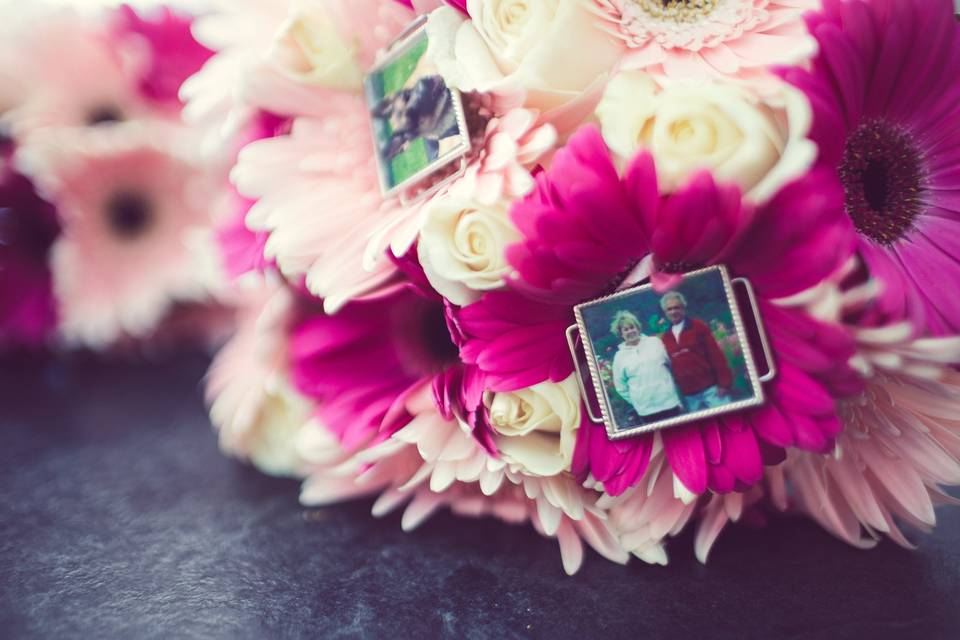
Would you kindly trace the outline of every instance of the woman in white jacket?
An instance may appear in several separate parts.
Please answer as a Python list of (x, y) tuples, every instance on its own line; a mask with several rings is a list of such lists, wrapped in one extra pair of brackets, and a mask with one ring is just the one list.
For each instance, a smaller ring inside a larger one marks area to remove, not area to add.
[(613, 373), (615, 388), (619, 395), (633, 407), (644, 425), (678, 415), (683, 412), (683, 407), (669, 367), (670, 360), (663, 343), (659, 338), (643, 334), (638, 318), (630, 311), (620, 311), (615, 314), (610, 331), (623, 340), (613, 360)]

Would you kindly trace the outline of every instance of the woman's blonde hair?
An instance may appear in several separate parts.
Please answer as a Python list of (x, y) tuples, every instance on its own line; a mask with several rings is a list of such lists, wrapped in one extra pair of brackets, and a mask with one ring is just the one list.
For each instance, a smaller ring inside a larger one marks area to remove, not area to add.
[(614, 315), (610, 328), (611, 333), (621, 339), (621, 330), (623, 322), (628, 322), (634, 324), (641, 333), (643, 330), (640, 322), (636, 315), (629, 311), (621, 310)]

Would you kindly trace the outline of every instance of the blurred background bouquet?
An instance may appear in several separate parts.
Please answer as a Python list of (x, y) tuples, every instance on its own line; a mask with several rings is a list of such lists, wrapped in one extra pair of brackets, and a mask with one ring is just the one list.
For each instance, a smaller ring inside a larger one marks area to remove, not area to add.
[(160, 6), (99, 8), (40, 2), (27, 5), (4, 4), (0, 53), (0, 343), (5, 348), (65, 345), (102, 349), (147, 340), (158, 342), (211, 340), (228, 328), (229, 315), (224, 312), (227, 279), (215, 245), (217, 224), (233, 209), (227, 177), (229, 158), (203, 154), (196, 128), (184, 123), (178, 91), (183, 81), (201, 68), (211, 54), (190, 35), (192, 17), (183, 10)]

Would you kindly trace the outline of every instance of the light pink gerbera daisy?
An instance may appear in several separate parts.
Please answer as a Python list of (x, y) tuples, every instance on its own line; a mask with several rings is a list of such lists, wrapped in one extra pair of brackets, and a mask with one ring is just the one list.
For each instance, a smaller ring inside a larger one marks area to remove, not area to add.
[(938, 504), (957, 504), (956, 500), (944, 492), (943, 486), (960, 484), (960, 425), (956, 408), (960, 402), (960, 376), (953, 371), (945, 373), (942, 381), (922, 380), (900, 375), (882, 375), (869, 383), (862, 396), (843, 405), (841, 413), (845, 427), (833, 456), (823, 456), (801, 451), (790, 451), (786, 463), (767, 472), (772, 495), (779, 508), (795, 507), (815, 520), (836, 536), (857, 547), (873, 547), (883, 533), (902, 546), (913, 547), (900, 528), (902, 522), (927, 533), (936, 523), (934, 507)]
[[(412, 13), (400, 5), (376, 0), (338, 0), (275, 2), (268, 0), (218, 0), (216, 11), (201, 17), (195, 22), (194, 33), (198, 40), (216, 53), (200, 71), (184, 83), (180, 94), (186, 103), (185, 117), (204, 128), (207, 149), (214, 150), (230, 145), (260, 109), (290, 117), (326, 114), (326, 101), (332, 92), (344, 91), (360, 94), (362, 74), (374, 61), (376, 55), (412, 18)], [(338, 72), (323, 76), (325, 65)]]
[(22, 27), (11, 43), (5, 43), (18, 51), (17, 57), (29, 79), (29, 90), (20, 103), (4, 116), (17, 140), (24, 140), (35, 133), (55, 129), (108, 124), (158, 114), (139, 92), (140, 72), (144, 63), (142, 50), (118, 40), (108, 23), (77, 12), (62, 10), (36, 16)]
[(324, 298), (328, 309), (334, 310), (350, 299), (373, 291), (386, 284), (395, 272), (393, 263), (381, 252), (366, 269), (362, 261), (372, 234), (390, 219), (410, 220), (398, 202), (385, 203), (380, 195), (369, 124), (360, 97), (342, 96), (342, 106), (334, 112), (332, 104), (326, 118), (301, 118), (294, 121), (290, 134), (257, 141), (243, 148), (231, 177), (242, 194), (256, 201), (245, 219), (250, 229), (269, 234), (264, 248), (267, 259), (275, 261), (285, 276), (295, 281), (305, 279), (308, 290)]
[(273, 260), (288, 279), (304, 282), (332, 311), (352, 298), (375, 292), (387, 284), (396, 271), (384, 250), (367, 250), (373, 235), (386, 243), (413, 224), (415, 209), (404, 208), (397, 200), (384, 201), (380, 195), (373, 145), (360, 79), (380, 48), (405, 26), (412, 14), (398, 5), (363, 0), (364, 4), (328, 0), (321, 3), (292, 2), (278, 24), (269, 45), (248, 53), (255, 62), (242, 82), (245, 103), (291, 119), (290, 134), (255, 142), (243, 148), (232, 176), (240, 192), (255, 201), (246, 219), (249, 229), (269, 235), (264, 248), (267, 259)]
[(46, 145), (34, 145), (18, 159), (59, 208), (64, 232), (54, 246), (52, 259), (54, 286), (61, 310), (61, 330), (68, 339), (95, 345), (111, 342), (121, 334), (140, 336), (153, 329), (175, 302), (202, 300), (221, 279), (213, 247), (204, 242), (203, 229), (210, 227), (209, 211), (218, 186), (202, 166), (176, 148), (176, 132), (129, 123), (106, 130), (78, 135)]
[(197, 18), (192, 27), (194, 37), (204, 46), (215, 53), (198, 72), (186, 80), (180, 88), (180, 99), (185, 103), (184, 118), (197, 126), (202, 133), (202, 149), (208, 153), (221, 153), (225, 149), (232, 150), (236, 137), (255, 117), (258, 110), (244, 96), (246, 82), (260, 64), (275, 35), (286, 16), (288, 3), (269, 0), (216, 0), (211, 12)]
[(699, 79), (722, 76), (750, 79), (762, 76), (771, 64), (796, 64), (816, 52), (816, 45), (801, 19), (803, 12), (819, 8), (821, 0), (590, 0), (591, 7), (601, 18), (600, 27), (626, 42), (629, 50), (622, 62), (624, 68), (645, 70), (652, 74), (671, 80), (686, 78)]
[(19, 55), (16, 47), (10, 45), (19, 38), (23, 28), (21, 24), (29, 20), (29, 11), (27, 17), (17, 12), (6, 11), (4, 22), (0, 26), (0, 38), (5, 44), (0, 50), (0, 158), (6, 149), (2, 148), (8, 141), (10, 137), (9, 124), (4, 114), (20, 104), (30, 92), (29, 74), (24, 68), (23, 61)]
[(620, 496), (604, 495), (597, 504), (606, 510), (610, 525), (618, 534), (621, 546), (632, 554), (651, 564), (667, 564), (667, 555), (664, 543), (666, 538), (677, 535), (695, 520), (694, 548), (697, 559), (704, 563), (719, 535), (728, 524), (739, 522), (751, 508), (762, 500), (764, 493), (759, 484), (746, 491), (723, 494), (710, 494), (698, 499), (684, 495), (681, 483), (671, 468), (661, 448), (652, 454), (650, 466), (641, 482)]
[(580, 568), (583, 558), (583, 541), (609, 560), (625, 564), (630, 556), (620, 545), (603, 509), (598, 506), (599, 493), (582, 487), (569, 475), (541, 478), (523, 475), (510, 470), (504, 462), (491, 457), (463, 427), (441, 415), (429, 387), (421, 387), (419, 391), (404, 398), (404, 411), (413, 418), (390, 438), (360, 452), (347, 462), (340, 460), (333, 442), (322, 432), (304, 437), (301, 449), (304, 459), (316, 461), (302, 489), (301, 503), (311, 506), (331, 504), (363, 495), (378, 494), (372, 513), (379, 517), (405, 504), (402, 526), (405, 531), (413, 530), (440, 508), (447, 507), (459, 515), (475, 517), (491, 515), (510, 523), (520, 524), (529, 521), (540, 534), (558, 539), (564, 570), (571, 575)]
[(266, 474), (296, 476), (302, 472), (302, 463), (296, 451), (297, 434), (309, 421), (312, 409), (311, 403), (295, 391), (287, 378), (287, 336), (295, 305), (291, 292), (276, 284), (266, 284), (256, 289), (246, 291), (237, 296), (236, 331), (230, 340), (218, 353), (207, 376), (206, 395), (212, 423), (218, 432), (220, 448), (224, 453), (250, 462)]

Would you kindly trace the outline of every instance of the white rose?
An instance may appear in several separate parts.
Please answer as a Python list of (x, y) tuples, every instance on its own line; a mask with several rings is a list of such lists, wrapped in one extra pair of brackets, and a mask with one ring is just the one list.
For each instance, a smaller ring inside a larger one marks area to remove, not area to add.
[(517, 68), (524, 58), (543, 37), (542, 29), (556, 18), (560, 0), (468, 0), (468, 10), (481, 35), (487, 42), (492, 52), (504, 68), (511, 70)]
[(506, 247), (520, 239), (520, 235), (509, 219), (507, 203), (499, 202), (493, 205), (484, 205), (472, 200), (451, 195), (444, 195), (436, 198), (427, 205), (420, 232), (418, 251), (420, 262), (431, 285), (454, 304), (465, 305), (475, 301), (483, 291), (501, 287), (510, 270), (505, 254)]
[(436, 10), (430, 16), (428, 27), (432, 53), (441, 73), (450, 85), (465, 91), (488, 92), (526, 90), (526, 106), (544, 111), (564, 105), (581, 96), (592, 86), (598, 85), (617, 63), (624, 49), (620, 43), (597, 27), (595, 16), (588, 11), (581, 0), (468, 0), (467, 8), (472, 20), (466, 20), (456, 11), (448, 7)]
[(658, 86), (648, 74), (633, 71), (620, 73), (611, 80), (596, 111), (605, 141), (614, 152), (626, 161), (642, 148), (650, 151), (654, 157), (661, 187), (668, 191), (677, 188), (698, 170), (709, 169), (719, 181), (737, 182), (749, 199), (759, 202), (767, 200), (785, 183), (808, 171), (816, 155), (816, 145), (806, 138), (811, 122), (811, 109), (805, 97), (787, 85), (763, 100), (743, 87), (718, 81), (710, 84)]
[(356, 62), (354, 49), (340, 35), (333, 22), (321, 4), (311, 0), (302, 0), (293, 3), (288, 18), (280, 29), (267, 56), (275, 67), (295, 81), (334, 89), (355, 90), (361, 87), (363, 71)]
[[(257, 372), (242, 372), (243, 363), (233, 361), (231, 356), (229, 364), (240, 369), (239, 377), (217, 391), (210, 408), (211, 420), (219, 432), (219, 445), (225, 453), (250, 461), (261, 471), (270, 475), (295, 477), (303, 474), (303, 462), (295, 447), (300, 430), (309, 422), (312, 404), (291, 387), (280, 374), (267, 372), (261, 379)], [(229, 343), (222, 353), (235, 349), (236, 343)], [(219, 364), (215, 362), (213, 374), (216, 378)]]
[(312, 406), (305, 398), (287, 385), (283, 384), (267, 391), (262, 403), (258, 419), (248, 434), (247, 450), (250, 461), (261, 471), (269, 475), (297, 477), (303, 473), (303, 464), (297, 450), (297, 443), (299, 432), (309, 421)]
[(570, 470), (576, 438), (576, 433), (580, 423), (580, 399), (578, 387), (573, 375), (560, 383), (544, 382), (525, 389), (507, 393), (484, 392), (484, 403), (488, 410), (490, 425), (496, 433), (496, 444), (505, 461), (522, 466), (528, 473), (546, 477)]

